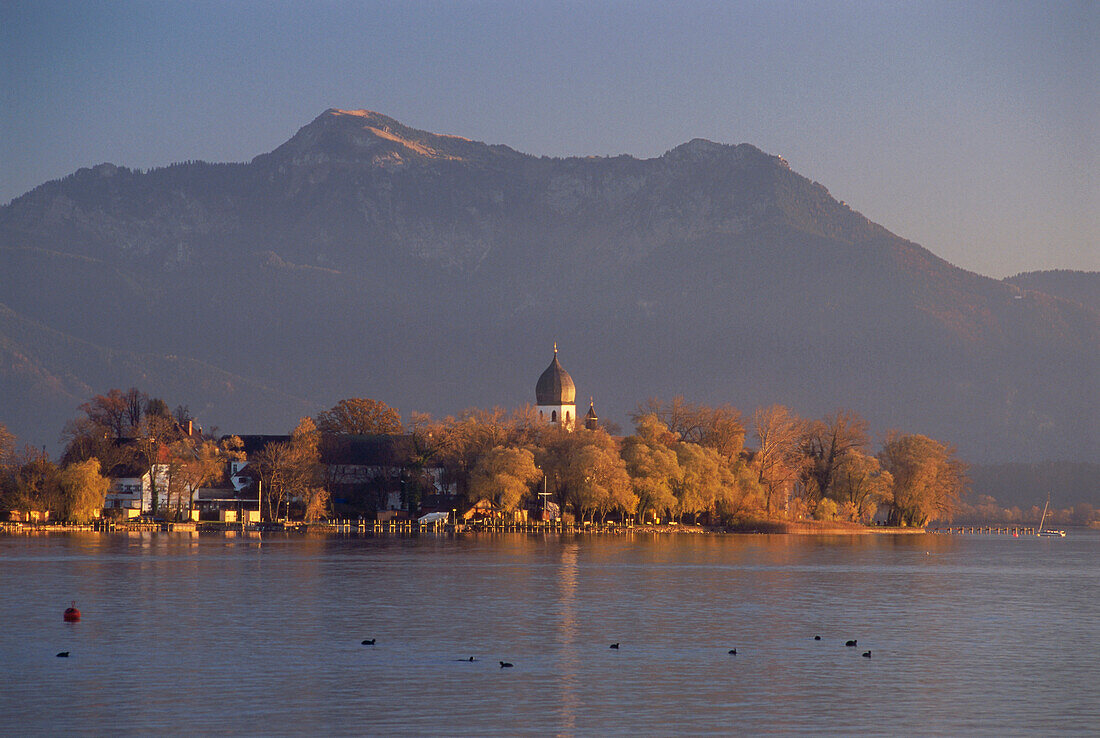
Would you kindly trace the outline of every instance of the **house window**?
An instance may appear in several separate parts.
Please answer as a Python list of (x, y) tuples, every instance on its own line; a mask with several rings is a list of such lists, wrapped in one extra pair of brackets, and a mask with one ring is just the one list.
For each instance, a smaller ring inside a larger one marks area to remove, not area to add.
[(551, 422), (557, 422), (557, 413), (556, 411), (552, 411), (551, 416)]

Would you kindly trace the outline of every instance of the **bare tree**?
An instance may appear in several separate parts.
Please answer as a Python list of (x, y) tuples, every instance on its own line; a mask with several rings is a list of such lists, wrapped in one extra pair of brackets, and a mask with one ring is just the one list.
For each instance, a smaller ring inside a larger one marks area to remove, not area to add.
[(758, 445), (753, 461), (758, 480), (764, 492), (765, 509), (770, 515), (786, 496), (798, 475), (802, 462), (799, 443), (805, 423), (784, 406), (774, 405), (765, 408), (760, 408), (753, 412), (752, 421)]
[(799, 447), (805, 460), (801, 476), (807, 501), (814, 506), (822, 499), (831, 494), (835, 472), (841, 459), (849, 452), (866, 450), (869, 440), (866, 421), (851, 411), (841, 410), (826, 416), (823, 420), (811, 421), (804, 429)]
[(132, 387), (124, 393), (123, 397), (125, 405), (125, 418), (129, 428), (133, 429), (138, 427), (142, 420), (144, 415), (146, 406), (149, 400), (148, 396), (136, 388)]

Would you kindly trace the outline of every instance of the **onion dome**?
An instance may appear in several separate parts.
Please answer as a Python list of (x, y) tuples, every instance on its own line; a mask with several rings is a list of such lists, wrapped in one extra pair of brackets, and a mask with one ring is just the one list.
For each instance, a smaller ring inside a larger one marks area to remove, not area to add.
[(537, 404), (541, 406), (549, 406), (572, 405), (575, 400), (575, 385), (570, 376), (559, 363), (557, 356), (557, 347), (555, 342), (553, 359), (550, 365), (539, 378), (536, 385), (536, 396)]

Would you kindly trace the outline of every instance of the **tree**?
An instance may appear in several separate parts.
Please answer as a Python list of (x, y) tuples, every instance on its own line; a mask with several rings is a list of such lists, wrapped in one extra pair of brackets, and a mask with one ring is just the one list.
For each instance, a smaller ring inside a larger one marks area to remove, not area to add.
[(594, 431), (580, 430), (572, 433), (576, 438), (566, 459), (564, 474), (567, 502), (581, 519), (593, 519), (598, 513), (603, 520), (612, 511), (628, 516), (635, 510), (637, 502), (625, 464), (614, 441), (607, 433), (598, 429)]
[(680, 473), (673, 481), (673, 492), (677, 500), (676, 511), (677, 519), (682, 521), (683, 514), (692, 514), (694, 522), (698, 520), (698, 515), (713, 509), (724, 488), (732, 485), (733, 480), (725, 461), (716, 450), (693, 443), (679, 442), (674, 448)]
[(125, 409), (125, 418), (126, 422), (130, 428), (136, 428), (144, 417), (145, 410), (149, 399), (147, 395), (136, 388), (132, 387), (123, 394), (123, 398)]
[(838, 513), (838, 506), (834, 499), (828, 498), (822, 498), (814, 511), (814, 519), (824, 521), (831, 521), (836, 520)]
[(866, 421), (850, 411), (837, 411), (821, 420), (812, 422), (805, 426), (800, 443), (800, 448), (805, 461), (801, 475), (804, 486), (804, 493), (812, 508), (822, 499), (830, 495), (837, 467), (844, 455), (851, 451), (863, 451), (867, 446), (869, 440)]
[(853, 450), (842, 456), (837, 465), (833, 483), (833, 498), (839, 505), (847, 519), (867, 523), (871, 521), (881, 502), (887, 499), (893, 480), (891, 473), (883, 470), (878, 459), (859, 451)]
[(803, 421), (781, 405), (757, 409), (752, 415), (752, 422), (759, 446), (752, 460), (764, 495), (765, 511), (770, 514), (786, 495), (801, 469), (802, 460), (799, 443), (804, 425)]
[(271, 521), (282, 517), (284, 504), (287, 518), (292, 500), (302, 500), (308, 510), (312, 501), (314, 509), (318, 506), (316, 489), (321, 487), (320, 434), (311, 418), (306, 417), (301, 419), (288, 442), (267, 444), (257, 455), (256, 464), (262, 485), (263, 500), (266, 504), (266, 518)]
[(96, 513), (102, 510), (110, 484), (110, 480), (100, 474), (100, 465), (97, 459), (91, 459), (70, 465), (61, 470), (59, 477), (62, 509), (61, 516), (68, 521), (84, 525), (97, 517)]
[(491, 501), (506, 512), (517, 509), (524, 496), (529, 492), (531, 484), (542, 477), (535, 465), (533, 453), (528, 449), (497, 446), (480, 457), (470, 475), (469, 494), (472, 501), (483, 498)]
[(764, 486), (759, 482), (757, 472), (751, 468), (742, 460), (738, 460), (728, 467), (729, 483), (722, 486), (715, 500), (715, 511), (727, 525), (735, 520), (757, 515), (765, 508)]
[(631, 417), (636, 424), (644, 415), (655, 415), (680, 441), (698, 444), (715, 450), (729, 461), (735, 459), (741, 452), (745, 437), (745, 429), (741, 421), (740, 411), (728, 404), (716, 408), (701, 404), (688, 402), (681, 396), (675, 396), (672, 401), (666, 403), (657, 398), (652, 398), (640, 404)]
[(55, 515), (63, 511), (59, 471), (57, 467), (44, 452), (28, 446), (22, 452), (14, 455), (10, 461), (3, 485), (0, 491), (3, 495), (3, 507), (9, 510), (24, 510), (49, 511)]
[(437, 427), (435, 440), (438, 444), (437, 457), (445, 469), (448, 477), (457, 484), (460, 493), (469, 495), (469, 475), (481, 457), (495, 447), (508, 445), (508, 431), (505, 411), (499, 407), (491, 410), (469, 409), (460, 414), (458, 418), (448, 417)]
[(175, 420), (173, 414), (170, 410), (167, 402), (159, 398), (149, 398), (145, 404), (145, 416), (154, 416), (167, 419)]
[(81, 405), (79, 409), (83, 412), (91, 423), (107, 432), (115, 439), (122, 439), (130, 428), (128, 402), (121, 390), (111, 388), (106, 395), (96, 395), (89, 401)]
[(332, 408), (317, 415), (316, 422), (317, 429), (323, 434), (349, 434), (353, 435), (396, 434), (402, 432), (401, 418), (397, 410), (390, 407), (383, 402), (366, 398), (349, 398), (341, 400)]
[[(136, 458), (150, 475), (151, 497), (151, 512), (155, 515), (161, 513), (162, 501), (169, 504), (170, 486), (170, 477), (174, 470), (169, 462), (169, 447), (179, 436), (178, 428), (170, 418), (157, 414), (146, 414), (134, 432), (133, 451)], [(159, 489), (163, 484), (169, 484), (169, 489)]]
[(184, 510), (190, 512), (197, 490), (220, 474), (226, 461), (229, 457), (223, 447), (209, 439), (197, 439), (187, 436), (172, 443), (169, 448), (169, 492), (168, 497), (169, 507), (174, 506), (174, 514), (177, 520), (183, 518)]
[(609, 513), (628, 515), (634, 512), (637, 502), (617, 441), (602, 428), (591, 430), (579, 428), (571, 432), (557, 426), (550, 426), (543, 424), (538, 445), (534, 447), (537, 465), (545, 477), (547, 488), (563, 511), (570, 508), (578, 518), (585, 519), (600, 515), (604, 520)]
[(651, 510), (658, 516), (669, 517), (677, 502), (673, 490), (673, 483), (681, 474), (676, 454), (669, 446), (677, 440), (656, 415), (644, 415), (636, 422), (636, 433), (623, 440), (622, 456), (638, 499), (638, 514), (642, 515)]
[(967, 484), (965, 465), (955, 457), (955, 449), (925, 436), (891, 431), (887, 436), (882, 450), (878, 455), (882, 468), (892, 475), (893, 481), (886, 501), (890, 505), (889, 520), (890, 525), (924, 526), (933, 518), (949, 521)]

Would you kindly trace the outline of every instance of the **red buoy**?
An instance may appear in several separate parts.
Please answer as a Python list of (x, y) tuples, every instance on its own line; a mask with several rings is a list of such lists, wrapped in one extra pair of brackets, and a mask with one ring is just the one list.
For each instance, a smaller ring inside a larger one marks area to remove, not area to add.
[(81, 613), (75, 606), (75, 601), (73, 601), (70, 607), (65, 610), (64, 613), (63, 618), (65, 622), (79, 622), (81, 618)]

